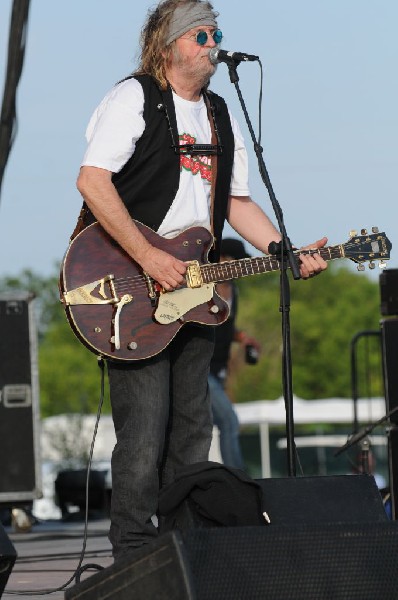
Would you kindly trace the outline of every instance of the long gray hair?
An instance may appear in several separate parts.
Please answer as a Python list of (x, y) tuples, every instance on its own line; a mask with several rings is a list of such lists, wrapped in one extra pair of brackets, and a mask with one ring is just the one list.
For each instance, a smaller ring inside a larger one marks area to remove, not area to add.
[(155, 8), (149, 11), (146, 22), (141, 30), (140, 43), (141, 50), (139, 67), (134, 73), (138, 75), (147, 74), (155, 78), (162, 90), (167, 89), (166, 67), (173, 49), (173, 43), (166, 45), (171, 19), (176, 8), (183, 5), (201, 5), (205, 8), (214, 12), (212, 4), (207, 0), (164, 0)]

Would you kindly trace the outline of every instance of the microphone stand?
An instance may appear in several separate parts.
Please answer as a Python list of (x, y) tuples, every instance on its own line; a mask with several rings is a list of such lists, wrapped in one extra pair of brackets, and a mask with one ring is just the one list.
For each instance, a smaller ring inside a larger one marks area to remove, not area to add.
[(387, 413), (381, 418), (362, 429), (353, 433), (349, 438), (345, 444), (335, 451), (334, 456), (336, 457), (349, 449), (349, 448), (367, 438), (370, 433), (378, 426), (382, 424), (388, 420), (394, 413), (398, 411), (398, 406)]
[(282, 210), (276, 197), (262, 156), (263, 149), (257, 142), (254, 132), (239, 85), (239, 79), (236, 68), (241, 61), (237, 59), (231, 58), (225, 61), (228, 67), (230, 80), (234, 85), (244, 114), (254, 147), (258, 162), (261, 177), (268, 191), (281, 235), (281, 241), (270, 243), (269, 252), (277, 256), (280, 262), (280, 311), (282, 315), (282, 344), (283, 348), (282, 363), (282, 378), (286, 415), (286, 427), (288, 470), (289, 476), (296, 476), (296, 458), (294, 436), (292, 376), (290, 331), (290, 288), (287, 273), (288, 266), (290, 266), (294, 279), (301, 279), (300, 270), (295, 257), (291, 243), (285, 228)]

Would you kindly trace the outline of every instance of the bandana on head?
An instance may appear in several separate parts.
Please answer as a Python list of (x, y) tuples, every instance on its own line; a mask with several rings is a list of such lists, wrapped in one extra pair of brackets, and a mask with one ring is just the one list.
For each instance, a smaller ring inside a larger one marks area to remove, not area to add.
[(185, 4), (175, 9), (170, 22), (168, 34), (166, 41), (166, 46), (193, 28), (201, 25), (213, 27), (217, 28), (217, 23), (215, 18), (215, 14), (212, 10), (205, 6), (200, 4)]

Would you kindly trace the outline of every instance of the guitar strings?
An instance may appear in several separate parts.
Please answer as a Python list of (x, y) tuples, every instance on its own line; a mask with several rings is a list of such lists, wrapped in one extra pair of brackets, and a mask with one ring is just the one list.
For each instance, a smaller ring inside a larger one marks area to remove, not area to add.
[[(269, 255), (264, 256), (214, 264), (209, 263), (199, 266), (206, 283), (214, 282), (220, 280), (254, 274), (260, 274), (264, 272), (262, 269), (269, 267), (273, 270), (277, 270), (280, 265), (279, 258)], [(147, 281), (143, 274), (141, 274), (114, 279), (113, 281), (119, 293), (148, 287)], [(341, 257), (342, 253), (340, 245), (326, 248), (304, 250), (302, 251), (298, 250), (294, 252), (295, 256), (301, 253), (311, 254), (318, 253), (323, 257), (329, 257), (330, 260)], [(357, 250), (356, 254), (361, 254), (360, 249), (357, 249), (355, 243), (347, 243), (343, 246), (353, 254), (353, 250)], [(154, 280), (150, 278), (151, 283), (155, 284)]]

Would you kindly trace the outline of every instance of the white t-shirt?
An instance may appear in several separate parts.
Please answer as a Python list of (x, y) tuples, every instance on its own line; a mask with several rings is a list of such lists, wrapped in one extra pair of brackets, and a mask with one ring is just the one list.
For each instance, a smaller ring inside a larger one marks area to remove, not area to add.
[[(82, 162), (82, 166), (92, 166), (105, 169), (114, 173), (119, 172), (133, 154), (136, 143), (144, 131), (145, 123), (143, 118), (144, 96), (141, 84), (136, 79), (132, 78), (117, 85), (108, 93), (92, 115), (86, 133), (88, 146)], [(165, 237), (173, 237), (188, 227), (198, 225), (210, 228), (210, 211), (211, 169), (209, 156), (197, 156), (181, 155), (180, 164), (180, 178), (179, 189), (169, 210), (160, 226), (158, 233)], [(203, 97), (197, 102), (188, 101), (173, 93), (180, 144), (185, 143), (211, 144), (211, 130)], [(230, 191), (230, 195), (243, 196), (250, 195), (248, 180), (248, 165), (247, 154), (242, 135), (235, 119), (230, 115), (235, 144), (234, 163)]]

